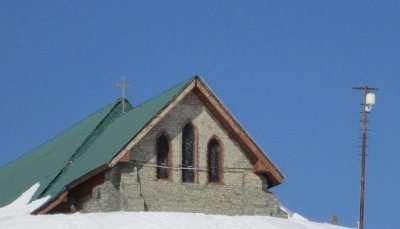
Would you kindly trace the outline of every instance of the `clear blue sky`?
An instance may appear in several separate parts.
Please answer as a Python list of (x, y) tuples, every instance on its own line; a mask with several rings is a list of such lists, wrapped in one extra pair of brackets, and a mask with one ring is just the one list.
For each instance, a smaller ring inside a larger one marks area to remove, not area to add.
[(354, 227), (358, 218), (359, 136), (359, 112), (360, 94), (351, 90), (351, 86), (367, 84), (381, 88), (377, 97), (378, 103), (371, 117), (367, 179), (366, 229), (391, 229), (400, 228), (398, 217), (400, 201), (399, 165), (400, 71), (400, 2), (396, 0), (276, 1), (265, 0), (245, 1), (102, 1), (44, 1), (2, 1), (0, 7), (0, 146), (0, 166), (16, 158), (78, 121), (90, 113), (116, 99), (119, 92), (113, 85), (124, 75), (130, 83), (129, 98), (136, 104), (195, 74), (201, 75), (280, 168), (287, 177), (283, 185), (274, 189), (286, 206), (314, 220), (326, 221), (334, 214), (338, 215), (340, 223)]

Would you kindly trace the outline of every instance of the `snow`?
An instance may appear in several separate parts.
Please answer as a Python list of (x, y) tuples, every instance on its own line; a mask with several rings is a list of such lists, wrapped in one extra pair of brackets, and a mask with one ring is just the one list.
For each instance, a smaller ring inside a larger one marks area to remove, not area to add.
[(15, 201), (8, 205), (2, 208), (0, 208), (0, 226), (1, 224), (1, 220), (5, 217), (9, 217), (21, 215), (28, 215), (48, 201), (50, 198), (49, 196), (36, 200), (31, 203), (29, 203), (31, 199), (38, 189), (39, 189), (40, 185), (41, 184), (37, 183), (30, 188), (22, 194)]
[(340, 227), (327, 224), (316, 223), (308, 221), (292, 219), (283, 219), (271, 217), (259, 216), (218, 216), (188, 213), (140, 213), (114, 212), (112, 213), (76, 214), (70, 215), (19, 216), (3, 220), (0, 218), (0, 228), (15, 229), (23, 229), (27, 228), (34, 229), (50, 229), (54, 228), (63, 229), (129, 229), (133, 228), (148, 229), (167, 229), (165, 228), (184, 229), (250, 229), (309, 229), (345, 229), (344, 227)]
[(94, 213), (90, 214), (52, 215), (46, 215), (34, 216), (29, 214), (41, 206), (48, 201), (49, 197), (37, 200), (29, 204), (29, 200), (38, 188), (40, 184), (35, 184), (15, 201), (9, 205), (0, 209), (0, 229), (23, 229), (27, 228), (32, 229), (106, 229), (129, 229), (133, 228), (146, 229), (164, 229), (168, 228), (181, 229), (246, 229), (350, 229), (343, 227), (335, 226), (328, 224), (312, 222), (296, 213), (292, 213), (285, 208), (291, 218), (285, 219), (265, 216), (224, 216), (187, 213), (145, 212), (140, 213), (130, 212)]
[(290, 219), (300, 220), (305, 221), (309, 221), (308, 219), (303, 216), (297, 213), (293, 212), (292, 212), (287, 208), (281, 205), (280, 207), (281, 209), (282, 210), (287, 213)]

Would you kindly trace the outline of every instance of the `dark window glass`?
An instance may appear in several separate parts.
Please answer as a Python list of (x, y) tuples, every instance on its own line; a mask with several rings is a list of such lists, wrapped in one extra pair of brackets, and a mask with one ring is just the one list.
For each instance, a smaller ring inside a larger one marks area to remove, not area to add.
[(208, 162), (208, 178), (210, 183), (216, 183), (220, 182), (221, 174), (220, 176), (221, 170), (220, 166), (221, 154), (221, 147), (219, 143), (216, 139), (213, 139), (209, 142), (208, 147), (208, 152), (207, 156)]
[(165, 135), (161, 135), (157, 140), (157, 166), (158, 164), (157, 171), (157, 178), (160, 179), (168, 179), (168, 159), (169, 147), (169, 143), (167, 138)]
[(182, 135), (182, 168), (183, 166), (182, 175), (182, 181), (185, 182), (194, 182), (194, 151), (194, 140), (195, 142), (194, 130), (193, 125), (189, 123), (184, 127)]

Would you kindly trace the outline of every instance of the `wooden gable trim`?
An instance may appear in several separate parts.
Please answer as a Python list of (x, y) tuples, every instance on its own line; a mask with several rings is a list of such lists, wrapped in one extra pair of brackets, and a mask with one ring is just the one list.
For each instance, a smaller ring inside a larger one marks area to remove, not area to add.
[(283, 174), (279, 170), (266, 155), (261, 149), (250, 137), (237, 121), (233, 117), (215, 95), (199, 77), (195, 77), (193, 81), (156, 116), (139, 132), (137, 136), (132, 139), (117, 155), (109, 164), (110, 168), (114, 166), (119, 162), (123, 161), (129, 158), (129, 153), (133, 146), (140, 142), (151, 130), (155, 126), (188, 94), (193, 91), (196, 93), (203, 102), (218, 119), (234, 138), (238, 141), (241, 146), (249, 155), (250, 159), (255, 167), (255, 172), (268, 175), (270, 182), (270, 187), (275, 186), (280, 184), (284, 178)]
[(47, 203), (44, 207), (40, 208), (32, 213), (34, 215), (42, 214), (46, 214), (56, 207), (60, 204), (66, 201), (67, 201), (68, 191), (64, 191), (64, 192), (60, 194), (57, 198)]
[(103, 165), (91, 171), (85, 175), (79, 178), (71, 183), (66, 187), (68, 191), (76, 187), (90, 179), (95, 176), (101, 173), (105, 172), (110, 169), (107, 165)]
[(199, 79), (196, 83), (197, 94), (202, 101), (207, 105), (210, 110), (218, 119), (221, 123), (239, 143), (244, 150), (249, 153), (250, 159), (252, 160), (254, 167), (256, 173), (260, 173), (268, 175), (270, 182), (270, 187), (278, 185), (283, 182), (284, 176), (280, 171), (272, 162), (266, 155), (263, 151), (253, 140), (241, 126), (238, 122), (228, 111), (222, 103), (216, 96), (208, 87), (204, 82)]

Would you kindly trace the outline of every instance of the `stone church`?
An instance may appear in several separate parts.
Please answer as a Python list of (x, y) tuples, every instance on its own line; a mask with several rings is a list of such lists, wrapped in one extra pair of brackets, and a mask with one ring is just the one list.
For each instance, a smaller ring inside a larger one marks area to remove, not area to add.
[(236, 215), (266, 215), (286, 217), (286, 213), (281, 210), (276, 197), (270, 189), (282, 183), (283, 175), (259, 146), (255, 143), (200, 77), (194, 77), (137, 106), (132, 105), (126, 99), (121, 99), (99, 110), (26, 155), (0, 168), (0, 206), (7, 205), (35, 183), (40, 182), (40, 187), (33, 199), (50, 196), (46, 204), (36, 211), (35, 214), (69, 213), (76, 212), (145, 211), (194, 212), (209, 214)]

